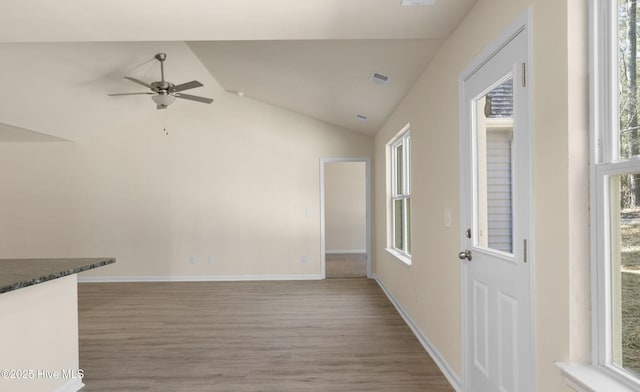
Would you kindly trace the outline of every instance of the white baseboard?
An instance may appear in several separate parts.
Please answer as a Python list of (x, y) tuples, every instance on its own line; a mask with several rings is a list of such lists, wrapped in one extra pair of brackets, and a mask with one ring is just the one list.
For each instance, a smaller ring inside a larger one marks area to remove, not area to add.
[(179, 282), (234, 281), (284, 281), (307, 280), (321, 280), (323, 276), (319, 275), (222, 275), (166, 276), (78, 276), (78, 283), (97, 283), (120, 282)]
[(69, 380), (54, 390), (54, 392), (76, 392), (83, 388), (85, 385), (82, 381), (81, 379), (69, 379)]
[(462, 384), (460, 379), (450, 367), (437, 350), (430, 342), (411, 318), (405, 311), (399, 303), (383, 283), (378, 276), (374, 274), (372, 277), (378, 284), (404, 320), (422, 345), (440, 369), (454, 389), (458, 392), (462, 392)]
[(366, 250), (327, 250), (326, 249), (325, 254), (365, 254), (367, 253)]

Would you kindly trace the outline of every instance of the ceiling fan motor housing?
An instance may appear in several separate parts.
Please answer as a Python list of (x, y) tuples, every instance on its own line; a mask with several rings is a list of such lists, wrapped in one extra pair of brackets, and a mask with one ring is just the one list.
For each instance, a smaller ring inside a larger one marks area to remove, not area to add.
[(165, 94), (169, 92), (171, 92), (171, 90), (174, 86), (174, 84), (170, 82), (164, 81), (159, 81), (155, 82), (151, 82), (152, 90), (160, 94), (164, 92)]

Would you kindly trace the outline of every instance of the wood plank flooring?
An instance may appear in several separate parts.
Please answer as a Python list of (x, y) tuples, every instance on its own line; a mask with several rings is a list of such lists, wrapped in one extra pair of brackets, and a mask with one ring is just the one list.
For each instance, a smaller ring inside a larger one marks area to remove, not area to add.
[(98, 391), (234, 391), (351, 391), (408, 391), (454, 391), (375, 282), (367, 279), (338, 279), (319, 281), (273, 282), (110, 283), (79, 283), (80, 366), (85, 373), (83, 392)]
[(339, 254), (325, 254), (325, 272), (326, 278), (348, 278), (365, 277), (367, 276), (366, 253), (350, 254), (341, 253)]

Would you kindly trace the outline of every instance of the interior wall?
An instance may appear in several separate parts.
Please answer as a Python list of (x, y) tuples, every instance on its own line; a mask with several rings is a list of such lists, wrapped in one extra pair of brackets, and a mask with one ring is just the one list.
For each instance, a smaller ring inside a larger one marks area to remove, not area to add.
[(23, 258), (27, 257), (40, 258), (63, 257), (70, 255), (72, 245), (71, 230), (71, 219), (72, 209), (71, 196), (74, 185), (72, 179), (72, 158), (76, 146), (72, 143), (45, 142), (27, 143), (0, 143), (0, 183), (2, 187), (0, 194), (0, 258)]
[(364, 162), (326, 162), (324, 167), (325, 183), (325, 249), (327, 253), (366, 253), (366, 167)]
[[(529, 6), (532, 14), (532, 47), (528, 78), (533, 97), (533, 211), (534, 314), (536, 391), (561, 391), (568, 390), (554, 361), (583, 360), (584, 347), (589, 347), (588, 333), (584, 333), (589, 294), (583, 280), (588, 274), (588, 256), (578, 262), (577, 243), (588, 249), (588, 208), (586, 147), (589, 135), (583, 127), (587, 118), (579, 93), (585, 91), (587, 62), (583, 55), (569, 62), (567, 52), (569, 31), (585, 43), (588, 37), (585, 23), (568, 23), (568, 0), (480, 0), (444, 45), (416, 84), (375, 138), (375, 246), (375, 272), (414, 321), (439, 354), (448, 368), (462, 381), (461, 304), (461, 267), (457, 255), (460, 250), (459, 203), (459, 149), (458, 76), (466, 66)], [(386, 144), (409, 121), (412, 134), (412, 231), (414, 247), (411, 267), (407, 266), (386, 251), (388, 215), (386, 201), (389, 194)], [(576, 19), (586, 18), (586, 2), (572, 1)], [(453, 227), (445, 227), (449, 210), (453, 216)], [(569, 79), (575, 91), (569, 94)], [(571, 284), (576, 272), (578, 284)], [(569, 132), (570, 124), (578, 126)]]
[[(60, 91), (60, 99), (47, 106), (40, 101), (40, 94), (0, 98), (0, 121), (72, 140), (68, 147), (53, 143), (0, 144), (1, 157), (0, 176), (12, 185), (0, 194), (0, 211), (9, 218), (0, 223), (3, 235), (0, 257), (95, 256), (116, 256), (117, 264), (84, 274), (90, 276), (143, 277), (217, 276), (222, 277), (319, 277), (321, 272), (320, 253), (320, 205), (319, 157), (372, 156), (373, 138), (223, 91), (184, 43), (122, 44), (92, 44), (52, 44), (0, 45), (5, 60), (0, 66), (0, 74), (13, 76), (8, 82), (30, 79), (36, 62), (39, 70), (35, 83), (43, 83), (36, 89), (28, 83), (25, 89)], [(166, 74), (170, 81), (199, 80), (206, 86), (192, 93), (215, 98), (212, 105), (177, 100), (168, 110), (157, 111), (148, 96), (106, 97), (107, 92), (137, 91), (137, 86), (121, 78), (127, 74), (154, 81), (158, 65), (146, 60), (161, 50), (168, 54)], [(97, 57), (112, 65), (101, 64)]]

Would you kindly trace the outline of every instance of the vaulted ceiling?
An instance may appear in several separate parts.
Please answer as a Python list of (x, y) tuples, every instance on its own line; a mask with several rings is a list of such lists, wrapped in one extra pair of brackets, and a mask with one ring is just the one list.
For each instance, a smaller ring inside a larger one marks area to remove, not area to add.
[[(374, 134), (381, 126), (423, 71), (440, 46), (474, 4), (476, 0), (438, 0), (431, 6), (400, 6), (400, 0), (190, 0), (172, 1), (146, 0), (113, 0), (97, 2), (81, 0), (5, 0), (0, 3), (0, 43), (15, 43), (108, 42), (112, 44), (163, 41), (187, 41), (192, 52), (224, 89), (243, 92), (246, 98), (255, 99), (349, 129)], [(373, 71), (389, 76), (389, 84), (382, 86), (368, 80)], [(175, 81), (182, 82), (191, 76), (174, 74)], [(124, 69), (112, 72), (125, 74), (132, 69)], [(359, 114), (368, 118), (365, 122), (355, 117)], [(152, 58), (155, 53), (140, 54)]]

